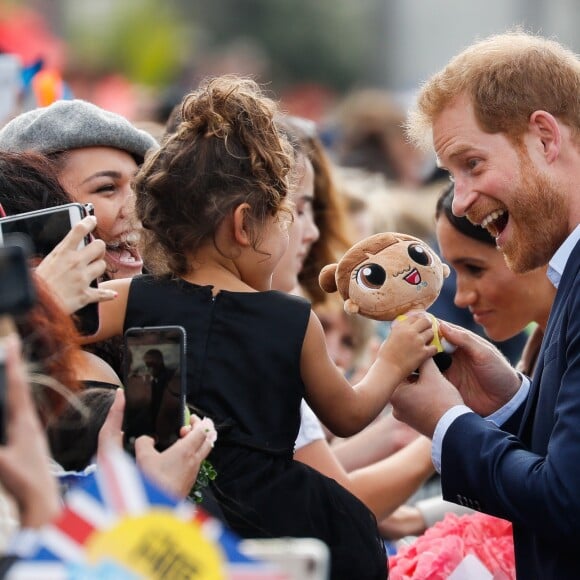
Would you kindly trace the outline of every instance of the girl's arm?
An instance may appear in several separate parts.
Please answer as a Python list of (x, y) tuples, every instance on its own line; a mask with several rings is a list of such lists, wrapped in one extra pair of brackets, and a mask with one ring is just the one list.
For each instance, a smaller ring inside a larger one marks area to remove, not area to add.
[(322, 422), (335, 434), (342, 437), (349, 436), (359, 431), (371, 422), (387, 404), (394, 390), (409, 374), (420, 366), (422, 362), (436, 353), (436, 347), (430, 345), (433, 335), (431, 321), (425, 316), (410, 316), (405, 320), (394, 324), (390, 335), (380, 348), (376, 359), (362, 380), (352, 387), (329, 357), (321, 323), (313, 312), (311, 313), (301, 353), (301, 373), (306, 389), (306, 399)]
[(110, 290), (116, 292), (117, 296), (112, 300), (99, 303), (99, 329), (95, 334), (88, 336), (83, 336), (81, 339), (84, 344), (97, 342), (108, 339), (114, 336), (118, 336), (123, 334), (123, 330), (127, 304), (129, 290), (131, 281), (128, 277), (123, 279), (111, 280), (99, 284), (99, 289)]

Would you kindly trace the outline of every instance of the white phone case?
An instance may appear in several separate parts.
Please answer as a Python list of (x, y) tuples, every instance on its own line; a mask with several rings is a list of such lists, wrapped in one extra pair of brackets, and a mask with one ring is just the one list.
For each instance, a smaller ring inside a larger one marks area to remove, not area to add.
[(275, 538), (271, 539), (245, 539), (240, 542), (239, 549), (245, 555), (261, 560), (278, 564), (282, 571), (290, 575), (291, 580), (328, 580), (329, 576), (330, 564), (329, 550), (325, 543), (315, 538)]

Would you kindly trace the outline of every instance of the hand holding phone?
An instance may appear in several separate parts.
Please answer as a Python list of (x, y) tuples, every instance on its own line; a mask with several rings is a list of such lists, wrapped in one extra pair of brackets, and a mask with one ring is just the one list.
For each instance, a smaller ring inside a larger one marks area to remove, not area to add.
[[(95, 218), (86, 217), (77, 223), (58, 245), (42, 260), (35, 271), (59, 298), (66, 312), (71, 314), (89, 305), (95, 310), (98, 302), (114, 299), (115, 295), (113, 291), (101, 289), (91, 282), (101, 277), (107, 267), (104, 259), (106, 246), (102, 240), (92, 239), (89, 244), (78, 249), (79, 244), (93, 231), (96, 225)], [(98, 317), (91, 323), (85, 325), (85, 334), (93, 334), (98, 327)]]
[(107, 293), (100, 293), (98, 289), (98, 279), (103, 273), (106, 267), (104, 260), (104, 245), (102, 241), (91, 240), (90, 234), (97, 225), (94, 217), (87, 218), (91, 209), (80, 203), (72, 203), (36, 211), (19, 214), (0, 219), (0, 243), (15, 236), (25, 236), (29, 241), (32, 248), (33, 266), (37, 266), (37, 273), (45, 280), (60, 299), (65, 309), (70, 313), (76, 312), (75, 321), (80, 332), (84, 334), (94, 334), (98, 329), (98, 299), (107, 299)]
[(19, 245), (0, 246), (0, 445), (6, 443), (6, 393), (7, 389), (5, 352), (2, 343), (5, 337), (16, 334), (16, 329), (12, 317), (27, 312), (33, 305), (35, 301), (35, 294), (28, 265), (26, 247)]
[(127, 450), (134, 454), (135, 439), (144, 434), (154, 438), (156, 450), (162, 451), (178, 440), (180, 429), (184, 423), (185, 399), (185, 330), (179, 326), (161, 326), (155, 327), (130, 328), (124, 334), (125, 354), (123, 380), (125, 395), (125, 406), (123, 423), (124, 445)]

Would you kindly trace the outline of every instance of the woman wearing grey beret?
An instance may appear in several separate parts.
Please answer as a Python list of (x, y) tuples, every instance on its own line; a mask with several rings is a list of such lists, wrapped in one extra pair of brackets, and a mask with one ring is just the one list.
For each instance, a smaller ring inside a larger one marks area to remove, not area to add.
[(61, 100), (43, 108), (38, 108), (21, 114), (8, 123), (0, 132), (0, 150), (16, 152), (34, 151), (44, 154), (54, 165), (60, 182), (73, 201), (93, 204), (97, 221), (96, 237), (101, 238), (106, 244), (107, 275), (111, 278), (132, 277), (142, 272), (143, 263), (136, 246), (139, 228), (133, 217), (131, 180), (138, 167), (143, 161), (148, 150), (158, 146), (156, 141), (150, 134), (136, 128), (125, 118), (82, 100)]

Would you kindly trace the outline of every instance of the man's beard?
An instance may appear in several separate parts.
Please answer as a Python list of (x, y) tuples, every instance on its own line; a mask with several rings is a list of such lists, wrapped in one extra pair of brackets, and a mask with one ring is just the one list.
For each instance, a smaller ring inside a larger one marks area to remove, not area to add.
[(560, 190), (555, 183), (537, 170), (527, 155), (523, 152), (520, 156), (520, 185), (514, 190), (517, 194), (509, 210), (510, 219), (514, 233), (501, 249), (509, 268), (516, 273), (526, 272), (547, 264), (558, 248), (568, 236), (568, 203), (566, 197)]

